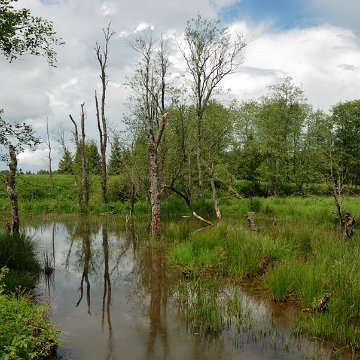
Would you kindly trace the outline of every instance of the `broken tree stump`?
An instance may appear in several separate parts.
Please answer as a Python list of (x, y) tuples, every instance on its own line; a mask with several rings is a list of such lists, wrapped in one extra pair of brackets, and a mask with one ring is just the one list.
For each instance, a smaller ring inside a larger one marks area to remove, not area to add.
[(343, 239), (344, 241), (348, 239), (352, 236), (353, 232), (352, 227), (355, 223), (355, 221), (354, 216), (351, 216), (351, 214), (347, 212), (345, 215), (347, 221), (346, 222), (344, 225), (343, 232)]
[(252, 216), (250, 212), (246, 212), (246, 219), (248, 220), (251, 230), (257, 231), (258, 229)]
[(318, 312), (322, 311), (324, 307), (329, 300), (331, 296), (331, 293), (329, 293), (325, 295), (322, 299), (315, 307), (313, 311), (316, 313), (317, 312)]

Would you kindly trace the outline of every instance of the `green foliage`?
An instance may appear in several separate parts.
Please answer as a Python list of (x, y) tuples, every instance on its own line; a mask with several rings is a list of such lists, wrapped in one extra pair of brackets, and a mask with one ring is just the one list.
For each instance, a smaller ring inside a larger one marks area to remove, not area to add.
[[(94, 140), (90, 140), (85, 143), (85, 157), (86, 167), (88, 174), (95, 175), (101, 175), (101, 156), (99, 152), (98, 148)], [(81, 160), (80, 153), (77, 151), (74, 158), (73, 167), (73, 171), (77, 174), (81, 174)]]
[(16, 286), (20, 284), (24, 287), (30, 288), (38, 278), (40, 271), (40, 265), (37, 256), (37, 244), (35, 240), (24, 234), (0, 232), (0, 268), (5, 266), (10, 270), (3, 279), (9, 290), (13, 290)]
[(73, 166), (73, 157), (70, 151), (66, 149), (65, 149), (62, 157), (59, 162), (58, 170), (60, 174), (72, 174), (74, 173)]
[(115, 175), (120, 175), (125, 163), (126, 158), (125, 157), (125, 151), (121, 146), (120, 142), (119, 137), (115, 137), (112, 143), (111, 144), (111, 150), (107, 166), (108, 176)]
[[(40, 139), (36, 136), (35, 132), (30, 125), (22, 124), (17, 123), (13, 124), (6, 123), (1, 117), (3, 110), (1, 108), (0, 110), (0, 161), (9, 161), (9, 157), (8, 150), (9, 146), (13, 146), (16, 152), (17, 153), (22, 152), (26, 146), (33, 150), (40, 144)], [(4, 154), (4, 147), (6, 151)]]
[(53, 328), (50, 322), (48, 314), (51, 308), (49, 301), (39, 300), (35, 301), (33, 295), (23, 290), (21, 285), (17, 286), (15, 290), (10, 294), (4, 294), (4, 276), (6, 275), (7, 269), (3, 267), (0, 272), (0, 359), (6, 359), (21, 360), (45, 358), (53, 354), (59, 344), (59, 331)]
[(126, 201), (130, 198), (131, 186), (128, 179), (125, 174), (121, 174), (117, 175), (109, 176), (107, 183), (107, 197), (109, 202), (122, 202)]
[(339, 171), (343, 172), (346, 177), (346, 182), (349, 184), (356, 184), (359, 182), (360, 154), (360, 100), (353, 100), (335, 105), (332, 109), (332, 119), (334, 126), (334, 145), (333, 160), (338, 162)]
[(49, 64), (54, 66), (56, 59), (56, 53), (53, 48), (54, 45), (64, 45), (62, 39), (56, 38), (56, 34), (53, 29), (53, 23), (40, 17), (33, 17), (29, 9), (15, 9), (11, 4), (18, 0), (0, 0), (0, 51), (10, 62), (18, 57), (28, 53), (38, 56), (40, 55), (46, 57)]

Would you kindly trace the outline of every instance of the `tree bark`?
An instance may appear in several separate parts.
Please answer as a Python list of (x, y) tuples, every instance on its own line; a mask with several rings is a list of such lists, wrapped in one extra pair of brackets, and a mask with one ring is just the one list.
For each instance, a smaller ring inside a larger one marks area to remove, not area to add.
[(246, 219), (248, 220), (251, 230), (257, 231), (258, 229), (253, 218), (249, 212), (246, 212)]
[(159, 174), (158, 163), (158, 146), (161, 140), (162, 135), (165, 127), (168, 114), (166, 113), (163, 114), (162, 119), (156, 138), (155, 138), (153, 130), (151, 124), (151, 117), (147, 114), (145, 109), (143, 109), (144, 113), (144, 123), (147, 131), (149, 143), (148, 144), (148, 152), (150, 167), (150, 200), (152, 208), (151, 235), (159, 235), (160, 231), (160, 213), (161, 209), (160, 194)]
[(75, 130), (74, 131), (74, 136), (78, 152), (79, 152), (81, 160), (81, 173), (82, 195), (82, 204), (86, 206), (88, 205), (89, 195), (89, 191), (88, 174), (86, 165), (85, 146), (85, 121), (84, 102), (81, 105), (81, 140), (79, 137), (77, 124), (76, 123), (71, 115), (69, 115), (70, 119), (74, 125)]
[(52, 150), (49, 132), (48, 119), (46, 119), (46, 126), (47, 138), (47, 142), (45, 141), (47, 145), (49, 150), (48, 157), (48, 164), (50, 180), (51, 187), (52, 189), (57, 203), (59, 203), (58, 195), (56, 189), (53, 178), (52, 165)]
[(6, 181), (6, 185), (7, 193), (10, 203), (12, 220), (12, 224), (11, 228), (13, 232), (19, 232), (19, 226), (18, 203), (18, 199), (17, 195), (15, 191), (15, 179), (17, 168), (17, 161), (15, 149), (13, 145), (9, 145), (9, 156), (10, 154), (9, 171), (8, 176)]
[(211, 173), (211, 179), (212, 197), (215, 210), (216, 216), (219, 222), (221, 219), (221, 213), (218, 205), (218, 201), (217, 196), (215, 182), (214, 165), (212, 162)]
[(108, 77), (106, 71), (108, 56), (108, 46), (110, 38), (116, 33), (111, 31), (110, 32), (111, 23), (109, 23), (108, 27), (103, 30), (105, 40), (105, 44), (103, 50), (97, 42), (96, 44), (95, 51), (100, 67), (101, 73), (100, 77), (102, 85), (101, 106), (101, 116), (99, 110), (99, 106), (96, 91), (95, 92), (96, 114), (100, 140), (101, 165), (102, 167), (101, 185), (102, 193), (102, 203), (105, 204), (107, 203), (106, 193), (107, 189), (107, 174), (106, 151), (108, 138), (107, 129), (107, 120), (105, 114), (105, 104), (106, 92), (108, 81)]
[(318, 312), (322, 311), (327, 302), (329, 301), (331, 297), (331, 293), (329, 293), (325, 295), (319, 303), (315, 306), (314, 311), (314, 312)]

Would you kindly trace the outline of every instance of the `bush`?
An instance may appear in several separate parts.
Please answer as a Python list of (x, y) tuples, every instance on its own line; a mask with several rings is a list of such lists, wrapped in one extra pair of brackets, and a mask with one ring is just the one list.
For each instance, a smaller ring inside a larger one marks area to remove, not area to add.
[(4, 294), (5, 286), (3, 282), (7, 269), (2, 267), (0, 274), (0, 359), (17, 359), (21, 360), (45, 358), (53, 354), (59, 344), (59, 331), (54, 329), (49, 320), (48, 312), (49, 308), (46, 302), (39, 303), (34, 301), (32, 296), (27, 293), (21, 286), (18, 286), (14, 292), (10, 294)]

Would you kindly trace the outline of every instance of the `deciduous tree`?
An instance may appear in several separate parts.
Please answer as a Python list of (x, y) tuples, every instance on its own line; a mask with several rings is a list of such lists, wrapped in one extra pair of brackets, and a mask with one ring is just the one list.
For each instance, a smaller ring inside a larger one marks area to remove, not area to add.
[[(6, 182), (6, 188), (11, 210), (12, 220), (11, 230), (14, 232), (19, 232), (19, 226), (18, 203), (17, 195), (15, 191), (15, 177), (17, 170), (17, 154), (23, 151), (26, 147), (34, 150), (40, 143), (40, 139), (36, 136), (34, 131), (30, 125), (16, 123), (14, 124), (10, 124), (6, 122), (1, 118), (2, 111), (0, 108), (0, 146), (1, 144), (0, 160), (8, 162), (9, 170)], [(5, 148), (7, 152), (3, 153), (3, 148)]]
[(232, 34), (228, 28), (220, 28), (220, 20), (210, 20), (202, 18), (200, 14), (196, 18), (188, 21), (184, 36), (184, 40), (179, 42), (179, 48), (186, 62), (187, 66), (188, 77), (190, 84), (193, 101), (196, 108), (197, 124), (197, 159), (199, 190), (200, 199), (204, 201), (204, 185), (203, 176), (202, 153), (203, 131), (206, 126), (204, 123), (204, 113), (211, 99), (222, 80), (227, 76), (237, 71), (243, 61), (243, 51), (247, 43), (241, 33)]
[(54, 45), (63, 45), (64, 43), (61, 38), (57, 38), (53, 26), (52, 22), (42, 18), (33, 16), (28, 8), (16, 9), (11, 5), (18, 0), (0, 0), (0, 51), (10, 62), (22, 55), (29, 54), (46, 57), (49, 64), (54, 67), (56, 60), (56, 53), (54, 49)]
[(161, 209), (160, 192), (159, 167), (158, 153), (167, 120), (168, 114), (165, 110), (165, 103), (167, 94), (168, 80), (168, 71), (170, 64), (168, 57), (168, 51), (162, 38), (155, 40), (152, 33), (148, 32), (137, 38), (135, 42), (131, 44), (132, 48), (140, 54), (140, 59), (137, 66), (135, 74), (128, 84), (132, 90), (135, 97), (135, 104), (142, 104), (142, 115), (137, 109), (136, 113), (138, 118), (141, 117), (145, 129), (148, 142), (147, 149), (149, 164), (150, 194), (150, 199), (152, 210), (151, 235), (158, 235), (160, 232), (160, 213)]

